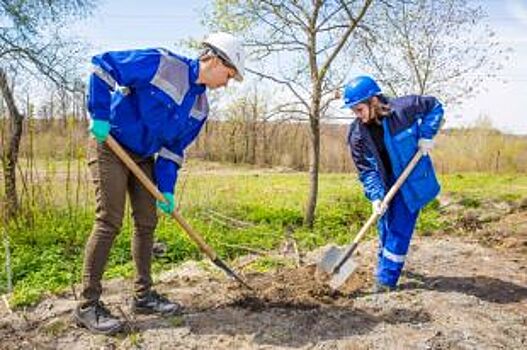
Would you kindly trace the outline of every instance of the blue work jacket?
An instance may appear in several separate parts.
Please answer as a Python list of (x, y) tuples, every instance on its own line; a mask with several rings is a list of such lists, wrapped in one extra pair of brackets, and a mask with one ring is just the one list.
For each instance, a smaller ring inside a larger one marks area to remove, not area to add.
[[(387, 173), (373, 139), (367, 127), (358, 118), (351, 124), (348, 136), (348, 140), (352, 158), (358, 171), (359, 178), (363, 185), (366, 197), (370, 200), (381, 200), (418, 150), (418, 142), (420, 138), (431, 139), (435, 136), (440, 127), (443, 115), (443, 109), (441, 104), (435, 97), (412, 95), (388, 100), (392, 112), (382, 120), (385, 146), (392, 166), (392, 174)], [(439, 193), (440, 189), (430, 157), (424, 155), (400, 189), (405, 203), (411, 212), (415, 212), (423, 207)]]
[(158, 187), (161, 192), (173, 192), (177, 179), (178, 169), (183, 165), (184, 151), (198, 135), (208, 116), (208, 105), (205, 85), (195, 83), (199, 74), (199, 61), (180, 56), (163, 49), (141, 49), (143, 50), (111, 51), (92, 57), (93, 71), (90, 77), (87, 105), (92, 119), (110, 121), (111, 127), (110, 133), (119, 143), (132, 152), (143, 157), (156, 156), (154, 173)]

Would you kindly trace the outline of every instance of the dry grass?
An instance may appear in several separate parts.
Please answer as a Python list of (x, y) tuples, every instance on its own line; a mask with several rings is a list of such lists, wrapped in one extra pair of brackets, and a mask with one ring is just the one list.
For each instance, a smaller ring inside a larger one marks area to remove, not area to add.
[[(244, 120), (234, 120), (223, 122), (210, 120), (189, 152), (190, 157), (212, 161), (239, 164), (250, 164), (262, 167), (283, 167), (301, 171), (307, 170), (309, 166), (309, 143), (308, 126), (302, 123), (282, 122), (256, 122)], [(527, 137), (507, 135), (483, 125), (479, 127), (443, 131), (438, 137), (433, 156), (436, 167), (441, 173), (470, 172), (498, 172), (502, 173), (527, 172)], [(86, 123), (73, 120), (67, 122), (53, 120), (49, 121), (32, 121), (26, 125), (21, 146), (20, 158), (43, 161), (50, 160), (62, 160), (66, 162), (74, 162), (85, 157), (85, 147), (87, 139)], [(323, 172), (349, 172), (355, 170), (350, 158), (346, 137), (349, 126), (323, 124), (321, 128), (321, 168)], [(29, 166), (21, 161), (21, 167)], [(5, 123), (5, 119), (0, 119), (0, 123)]]

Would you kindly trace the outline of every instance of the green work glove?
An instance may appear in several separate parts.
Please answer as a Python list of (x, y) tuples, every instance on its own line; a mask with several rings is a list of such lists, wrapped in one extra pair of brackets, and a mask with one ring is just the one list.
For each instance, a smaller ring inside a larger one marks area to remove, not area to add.
[(174, 210), (175, 207), (175, 203), (174, 194), (173, 194), (169, 192), (164, 192), (163, 195), (166, 199), (167, 203), (159, 201), (158, 199), (157, 203), (157, 207), (170, 216)]
[(89, 129), (91, 133), (97, 141), (97, 142), (102, 143), (105, 141), (109, 134), (110, 130), (111, 127), (109, 122), (107, 121), (101, 120), (91, 119)]

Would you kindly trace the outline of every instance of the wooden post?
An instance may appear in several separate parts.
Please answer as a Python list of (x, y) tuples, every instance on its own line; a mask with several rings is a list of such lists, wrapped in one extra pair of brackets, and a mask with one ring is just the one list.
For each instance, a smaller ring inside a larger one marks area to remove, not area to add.
[(7, 279), (7, 292), (10, 293), (12, 292), (12, 270), (11, 265), (10, 248), (9, 241), (7, 233), (5, 229), (2, 230), (3, 234), (3, 239), (5, 251), (5, 268)]

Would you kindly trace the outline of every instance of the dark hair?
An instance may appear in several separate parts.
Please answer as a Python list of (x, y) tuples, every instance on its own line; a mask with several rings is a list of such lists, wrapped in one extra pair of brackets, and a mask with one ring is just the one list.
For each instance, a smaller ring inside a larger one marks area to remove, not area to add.
[[(389, 103), (389, 99), (384, 95), (383, 94), (380, 94), (373, 96), (367, 100), (362, 103), (366, 103), (369, 106), (370, 110), (373, 110), (375, 114), (375, 119), (379, 120), (387, 116), (391, 113), (391, 107)], [(377, 103), (373, 105), (372, 101), (374, 97), (377, 97)]]
[(384, 95), (383, 94), (379, 94), (378, 96), (377, 94), (378, 101), (377, 110), (376, 112), (382, 117), (389, 115), (391, 111), (391, 107), (389, 103), (389, 99)]

